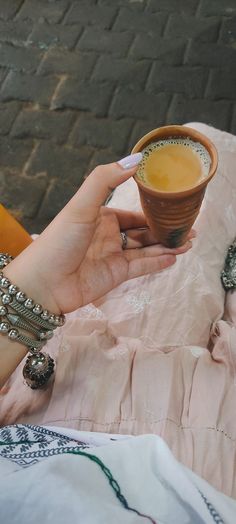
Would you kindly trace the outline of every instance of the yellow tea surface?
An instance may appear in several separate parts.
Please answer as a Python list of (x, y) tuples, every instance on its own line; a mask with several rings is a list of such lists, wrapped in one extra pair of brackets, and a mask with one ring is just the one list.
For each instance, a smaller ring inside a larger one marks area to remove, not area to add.
[(179, 144), (177, 145), (170, 144), (155, 150), (150, 154), (145, 163), (145, 179), (153, 188), (162, 191), (167, 191), (172, 192), (184, 190), (197, 185), (202, 177), (202, 167), (200, 159), (196, 153), (191, 150), (191, 148)]
[(153, 143), (146, 147), (143, 151), (143, 159), (138, 170), (138, 176), (146, 183), (154, 189), (167, 192), (176, 192), (185, 190), (195, 186), (206, 176), (208, 175), (210, 163), (209, 155), (205, 148), (200, 144), (187, 139), (168, 139)]

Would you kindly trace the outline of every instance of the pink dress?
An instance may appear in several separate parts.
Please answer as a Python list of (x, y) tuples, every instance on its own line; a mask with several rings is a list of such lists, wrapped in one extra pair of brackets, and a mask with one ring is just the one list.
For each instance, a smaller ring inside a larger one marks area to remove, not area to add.
[[(174, 266), (163, 272), (124, 283), (95, 304), (91, 304), (69, 315), (66, 324), (48, 344), (48, 351), (57, 357), (57, 366), (54, 384), (46, 391), (32, 391), (23, 385), (20, 366), (1, 393), (0, 402), (1, 424), (20, 422), (62, 426), (81, 430), (130, 434), (155, 433), (164, 438), (178, 460), (226, 494), (236, 497), (236, 428), (235, 415), (236, 393), (236, 293), (227, 295), (225, 308), (225, 294), (220, 281), (220, 274), (229, 244), (234, 240), (236, 233), (236, 137), (201, 124), (188, 124), (209, 136), (215, 143), (220, 157), (218, 173), (209, 185), (195, 228), (198, 233), (192, 250), (179, 258)], [(110, 205), (118, 208), (139, 209), (140, 204), (135, 183), (132, 179), (116, 190)]]

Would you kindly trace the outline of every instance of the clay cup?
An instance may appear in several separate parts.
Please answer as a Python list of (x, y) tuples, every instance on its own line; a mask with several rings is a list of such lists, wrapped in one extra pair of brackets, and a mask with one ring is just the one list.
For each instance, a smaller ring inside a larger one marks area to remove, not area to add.
[(138, 186), (142, 208), (147, 220), (148, 225), (159, 242), (168, 247), (177, 247), (183, 245), (198, 215), (207, 185), (214, 175), (215, 175), (218, 163), (218, 156), (217, 151), (213, 143), (204, 135), (194, 129), (185, 126), (177, 125), (172, 125), (154, 129), (140, 139), (133, 148), (132, 153), (140, 152), (149, 144), (164, 139), (172, 137), (180, 137), (189, 138), (195, 142), (199, 142), (205, 147), (209, 154), (211, 159), (208, 175), (201, 179), (198, 185), (183, 191), (177, 192), (166, 192), (157, 190), (148, 186), (136, 174), (134, 178)]

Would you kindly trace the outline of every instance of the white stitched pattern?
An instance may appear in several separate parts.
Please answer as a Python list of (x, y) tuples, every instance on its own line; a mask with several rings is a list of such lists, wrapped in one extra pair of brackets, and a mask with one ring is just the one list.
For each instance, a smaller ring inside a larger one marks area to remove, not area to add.
[(151, 304), (151, 295), (146, 292), (142, 292), (135, 294), (131, 294), (126, 297), (126, 302), (133, 307), (135, 313), (137, 314), (143, 311), (146, 306), (147, 305)]
[(83, 307), (79, 309), (76, 316), (80, 318), (96, 319), (100, 319), (104, 318), (104, 316), (101, 310), (100, 310), (93, 305), (91, 304), (88, 305)]

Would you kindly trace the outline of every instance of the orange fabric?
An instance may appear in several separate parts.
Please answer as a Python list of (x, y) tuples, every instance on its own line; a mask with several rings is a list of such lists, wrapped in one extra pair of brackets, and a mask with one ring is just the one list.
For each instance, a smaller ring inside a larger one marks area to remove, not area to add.
[(5, 208), (0, 203), (0, 252), (7, 253), (15, 257), (22, 251), (32, 242), (32, 238), (29, 234)]

